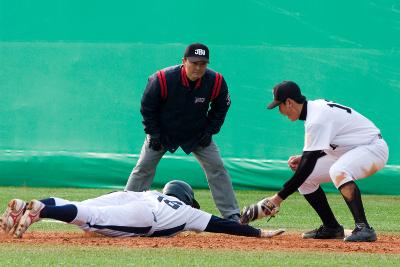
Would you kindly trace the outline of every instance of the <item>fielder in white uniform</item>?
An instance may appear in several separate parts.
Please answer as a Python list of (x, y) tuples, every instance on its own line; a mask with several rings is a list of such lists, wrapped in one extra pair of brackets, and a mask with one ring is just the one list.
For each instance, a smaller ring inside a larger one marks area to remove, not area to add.
[[(370, 176), (384, 167), (388, 159), (388, 147), (379, 130), (371, 121), (351, 108), (335, 103), (324, 100), (306, 101), (297, 84), (291, 81), (285, 81), (273, 87), (274, 101), (268, 105), (269, 110), (278, 106), (282, 115), (286, 116), (292, 121), (303, 120), (305, 124), (305, 142), (302, 155), (289, 157), (288, 166), (295, 172), (292, 178), (285, 183), (281, 191), (268, 199), (278, 207), (282, 201), (297, 190), (303, 195), (319, 216), (323, 223), (319, 228), (303, 234), (303, 238), (326, 239), (344, 238), (345, 241), (373, 241), (377, 239), (374, 229), (368, 225), (362, 202), (360, 190), (354, 181)], [(332, 181), (337, 188), (338, 188), (347, 204), (354, 218), (355, 228), (351, 235), (345, 238), (343, 226), (338, 223), (327, 201), (325, 194), (319, 184)], [(241, 221), (248, 222), (264, 216), (262, 212), (258, 214), (255, 209), (262, 208), (265, 201), (263, 200), (258, 203), (244, 209)]]
[(75, 225), (86, 232), (93, 232), (107, 236), (114, 237), (145, 236), (153, 237), (172, 236), (183, 231), (204, 231), (256, 237), (271, 237), (283, 233), (283, 231), (269, 231), (257, 229), (246, 225), (242, 225), (235, 221), (220, 218), (198, 209), (200, 206), (194, 197), (193, 189), (186, 182), (175, 180), (166, 184), (162, 193), (155, 191), (138, 192), (126, 191), (113, 192), (96, 198), (78, 202), (53, 197), (41, 200), (31, 200), (28, 205), (22, 200), (14, 199), (9, 202), (8, 207), (0, 219), (0, 225), (4, 232), (12, 234), (19, 239), (30, 225), (42, 218), (51, 218)]

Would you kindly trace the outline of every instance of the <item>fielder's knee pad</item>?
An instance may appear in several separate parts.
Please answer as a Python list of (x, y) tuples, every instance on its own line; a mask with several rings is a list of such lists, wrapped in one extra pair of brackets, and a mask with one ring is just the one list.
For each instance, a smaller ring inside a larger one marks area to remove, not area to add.
[(330, 177), (336, 188), (338, 188), (342, 185), (348, 182), (353, 181), (353, 178), (349, 172), (342, 168), (339, 168), (334, 165), (330, 168), (329, 173)]

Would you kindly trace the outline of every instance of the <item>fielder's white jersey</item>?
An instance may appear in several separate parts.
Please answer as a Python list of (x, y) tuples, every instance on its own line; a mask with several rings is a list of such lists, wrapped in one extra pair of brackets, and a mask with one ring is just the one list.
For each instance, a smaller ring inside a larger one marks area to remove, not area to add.
[(357, 146), (371, 143), (377, 137), (380, 132), (378, 128), (368, 119), (351, 108), (335, 103), (319, 99), (320, 100), (308, 101), (307, 104), (307, 116), (305, 122), (305, 142), (303, 151), (310, 151), (323, 150), (328, 153), (338, 147), (348, 149)]
[(171, 236), (183, 231), (189, 230), (194, 231), (204, 231), (210, 220), (211, 214), (205, 212), (191, 207), (185, 204), (177, 198), (165, 195), (156, 191), (139, 192), (125, 191), (121, 191), (108, 194), (92, 199), (87, 200), (80, 202), (72, 202), (58, 198), (54, 198), (57, 206), (68, 204), (73, 204), (77, 206), (78, 212), (76, 217), (71, 223), (76, 225), (85, 231), (96, 232), (108, 236)]

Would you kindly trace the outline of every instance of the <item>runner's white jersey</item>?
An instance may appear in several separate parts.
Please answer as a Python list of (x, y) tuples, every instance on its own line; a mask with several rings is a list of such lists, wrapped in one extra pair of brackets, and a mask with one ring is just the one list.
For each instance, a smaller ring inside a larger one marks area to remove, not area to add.
[[(80, 202), (70, 202), (78, 207), (78, 213), (75, 219), (72, 223), (77, 225), (83, 230), (97, 232), (104, 235), (111, 236), (170, 236), (186, 230), (203, 231), (207, 226), (211, 218), (211, 214), (193, 208), (185, 204), (177, 198), (165, 195), (156, 191), (139, 192), (125, 191), (121, 191), (108, 194), (92, 199), (87, 200)], [(59, 205), (68, 203), (56, 203)]]
[[(155, 217), (157, 221), (152, 230), (152, 236), (167, 236), (175, 234), (179, 232), (188, 230), (200, 232), (205, 230), (211, 218), (211, 214), (198, 209), (193, 208), (179, 200), (179, 199), (172, 196), (168, 196), (153, 190), (149, 195), (149, 199), (152, 198), (153, 202), (157, 204), (157, 208), (155, 211)], [(155, 196), (157, 202), (154, 201)]]
[(323, 150), (328, 153), (337, 147), (344, 148), (349, 147), (347, 148), (371, 143), (377, 137), (380, 132), (378, 128), (369, 120), (365, 117), (351, 108), (332, 102), (319, 99), (320, 100), (307, 101), (307, 116), (305, 122), (305, 142), (303, 151), (310, 151)]

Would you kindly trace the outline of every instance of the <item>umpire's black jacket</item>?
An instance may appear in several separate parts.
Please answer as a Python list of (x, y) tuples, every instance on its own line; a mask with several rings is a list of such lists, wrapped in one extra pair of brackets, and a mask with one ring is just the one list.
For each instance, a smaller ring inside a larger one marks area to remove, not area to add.
[(226, 82), (221, 75), (207, 68), (204, 76), (193, 84), (188, 80), (183, 65), (177, 65), (162, 70), (150, 76), (149, 80), (142, 98), (141, 107), (141, 113), (143, 117), (143, 122), (145, 133), (152, 135), (160, 135), (162, 144), (165, 149), (173, 153), (179, 146), (183, 149), (185, 153), (190, 154), (198, 144), (200, 136), (206, 132), (213, 134), (218, 133), (224, 121), (227, 112), (230, 106), (230, 99)]

